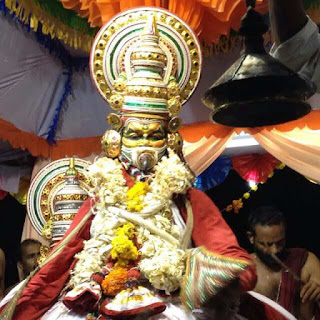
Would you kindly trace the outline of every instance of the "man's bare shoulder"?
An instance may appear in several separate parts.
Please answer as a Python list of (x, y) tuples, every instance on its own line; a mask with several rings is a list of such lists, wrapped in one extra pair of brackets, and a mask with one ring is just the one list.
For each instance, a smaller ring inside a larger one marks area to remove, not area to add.
[(316, 279), (319, 281), (320, 281), (320, 262), (318, 258), (314, 253), (310, 252), (308, 252), (308, 256), (306, 261), (301, 271), (301, 275), (302, 281), (306, 282), (307, 281), (311, 278)]

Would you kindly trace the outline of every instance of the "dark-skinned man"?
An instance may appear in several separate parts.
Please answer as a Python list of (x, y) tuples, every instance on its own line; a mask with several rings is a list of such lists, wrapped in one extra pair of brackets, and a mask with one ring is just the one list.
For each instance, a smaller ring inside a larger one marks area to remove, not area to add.
[[(286, 221), (283, 213), (274, 207), (267, 206), (258, 208), (251, 213), (249, 220), (249, 229), (248, 233), (249, 239), (254, 248), (253, 259), (257, 268), (258, 280), (254, 290), (266, 296), (280, 304), (300, 320), (304, 320), (319, 319), (319, 308), (317, 308), (320, 297), (320, 262), (314, 254), (304, 249), (298, 248), (286, 248)], [(282, 261), (290, 270), (285, 268), (281, 265), (273, 258), (272, 254)], [(302, 281), (296, 281), (299, 277)], [(296, 277), (292, 276), (294, 272)]]

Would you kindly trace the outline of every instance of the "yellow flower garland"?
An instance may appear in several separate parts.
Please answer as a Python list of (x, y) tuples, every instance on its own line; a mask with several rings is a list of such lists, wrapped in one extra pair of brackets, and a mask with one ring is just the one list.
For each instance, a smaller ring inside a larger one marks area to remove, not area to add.
[(130, 260), (133, 261), (139, 257), (139, 253), (137, 249), (132, 240), (134, 235), (134, 224), (128, 223), (117, 229), (117, 236), (113, 239), (111, 243), (112, 245), (111, 256), (113, 260), (117, 260), (116, 265), (123, 267), (127, 266)]
[(127, 209), (132, 212), (140, 212), (143, 208), (143, 201), (144, 197), (147, 193), (149, 190), (149, 186), (147, 182), (137, 182), (134, 186), (127, 191), (127, 200), (128, 202)]
[[(179, 228), (174, 225), (171, 207), (173, 194), (185, 194), (190, 187), (193, 176), (189, 169), (169, 147), (167, 156), (163, 157), (159, 163), (155, 166), (154, 171), (147, 183), (138, 183), (129, 191), (123, 176), (122, 167), (118, 160), (107, 158), (100, 158), (89, 168), (89, 172), (93, 187), (91, 191), (92, 196), (98, 197), (99, 201), (96, 208), (96, 215), (92, 223), (92, 236), (89, 240), (84, 242), (84, 249), (75, 256), (79, 260), (71, 273), (70, 286), (74, 287), (90, 281), (88, 275), (100, 271), (105, 264), (107, 256), (112, 252), (117, 264), (114, 269), (120, 267), (121, 263), (128, 267), (127, 263), (131, 262), (131, 258), (139, 258), (138, 269), (151, 284), (155, 288), (164, 290), (168, 293), (177, 290), (185, 270), (185, 252), (178, 247), (169, 243), (157, 235), (151, 233), (142, 226), (135, 225), (135, 230), (126, 225), (126, 221), (109, 211), (109, 207), (115, 206), (128, 211), (128, 203), (132, 201), (131, 207), (142, 208), (141, 211), (152, 214), (144, 219), (179, 239), (181, 235)], [(139, 256), (132, 244), (135, 235), (139, 244)]]

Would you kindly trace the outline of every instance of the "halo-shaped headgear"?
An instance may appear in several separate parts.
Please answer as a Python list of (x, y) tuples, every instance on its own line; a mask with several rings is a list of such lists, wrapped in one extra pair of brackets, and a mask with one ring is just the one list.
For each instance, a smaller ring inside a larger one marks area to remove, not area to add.
[[(93, 81), (99, 92), (114, 110), (126, 117), (131, 116), (145, 116), (163, 119), (171, 118), (179, 113), (183, 104), (188, 100), (198, 84), (202, 62), (201, 52), (199, 42), (190, 27), (182, 20), (168, 11), (157, 8), (147, 7), (141, 7), (120, 13), (102, 27), (95, 38), (91, 51), (90, 68)], [(108, 117), (109, 122), (116, 130), (121, 127), (121, 117), (113, 114)]]

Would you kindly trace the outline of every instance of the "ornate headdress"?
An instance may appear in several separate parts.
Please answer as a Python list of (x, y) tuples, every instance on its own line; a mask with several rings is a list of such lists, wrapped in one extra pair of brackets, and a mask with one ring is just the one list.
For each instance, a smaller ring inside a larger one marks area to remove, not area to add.
[(93, 43), (90, 60), (90, 68), (93, 81), (101, 95), (118, 114), (112, 113), (108, 115), (108, 122), (113, 130), (107, 131), (102, 142), (107, 156), (114, 158), (120, 153), (120, 131), (127, 121), (133, 118), (155, 119), (162, 120), (167, 126), (169, 132), (168, 143), (173, 149), (182, 148), (182, 141), (177, 132), (181, 124), (181, 119), (176, 116), (181, 110), (182, 105), (188, 100), (195, 89), (199, 80), (202, 61), (199, 42), (189, 26), (179, 18), (167, 11), (158, 8), (144, 7), (122, 12), (101, 28)]
[(64, 158), (52, 162), (41, 169), (32, 181), (28, 192), (27, 203), (27, 211), (31, 222), (35, 230), (46, 240), (50, 242), (50, 246), (54, 246), (59, 241), (60, 241), (70, 226), (75, 215), (82, 204), (88, 197), (88, 192), (91, 186), (90, 181), (87, 175), (87, 169), (91, 163), (87, 161), (77, 158)]

